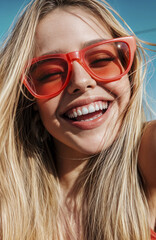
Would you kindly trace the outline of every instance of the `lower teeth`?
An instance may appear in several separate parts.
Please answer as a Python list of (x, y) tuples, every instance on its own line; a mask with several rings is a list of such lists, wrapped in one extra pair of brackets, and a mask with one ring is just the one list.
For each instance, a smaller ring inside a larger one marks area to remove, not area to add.
[(84, 120), (80, 120), (81, 122), (90, 121), (96, 119), (104, 114), (102, 113), (100, 113), (100, 114), (92, 118), (91, 118)]

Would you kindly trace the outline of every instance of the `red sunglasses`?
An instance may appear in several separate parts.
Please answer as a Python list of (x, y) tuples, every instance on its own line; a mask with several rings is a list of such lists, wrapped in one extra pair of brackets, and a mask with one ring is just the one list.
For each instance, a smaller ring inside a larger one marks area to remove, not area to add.
[(107, 40), (104, 40), (89, 46), (79, 51), (76, 51), (65, 54), (55, 54), (42, 56), (37, 58), (33, 58), (27, 68), (27, 74), (24, 74), (22, 79), (24, 84), (30, 93), (36, 98), (42, 99), (46, 99), (51, 98), (56, 96), (65, 89), (67, 85), (70, 80), (72, 69), (72, 65), (73, 61), (77, 61), (88, 73), (93, 79), (97, 81), (106, 83), (114, 81), (121, 79), (124, 75), (128, 73), (132, 65), (135, 51), (136, 49), (136, 42), (133, 36), (125, 37)]

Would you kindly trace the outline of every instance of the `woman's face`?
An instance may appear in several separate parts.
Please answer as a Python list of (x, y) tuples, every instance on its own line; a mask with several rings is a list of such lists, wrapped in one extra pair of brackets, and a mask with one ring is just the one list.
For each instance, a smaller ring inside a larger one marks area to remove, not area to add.
[[(130, 97), (130, 86), (128, 77), (126, 75), (120, 80), (106, 84), (95, 81), (76, 60), (74, 61), (70, 82), (64, 91), (56, 97), (46, 100), (37, 100), (37, 107), (44, 125), (48, 132), (53, 136), (55, 145), (60, 154), (69, 157), (85, 157), (97, 153), (111, 145), (117, 134), (121, 124), (121, 115), (125, 109)], [(61, 9), (58, 8), (41, 20), (37, 28), (36, 37), (36, 56), (46, 55), (55, 52), (66, 53), (82, 49), (84, 46), (89, 45), (94, 41), (98, 39), (111, 39), (112, 37), (107, 28), (98, 18), (93, 17), (90, 13), (79, 8), (69, 8)], [(89, 111), (93, 112), (76, 118), (74, 122), (69, 119), (71, 114), (77, 113), (81, 112), (83, 114)], [(105, 109), (105, 114), (101, 109), (99, 108)]]

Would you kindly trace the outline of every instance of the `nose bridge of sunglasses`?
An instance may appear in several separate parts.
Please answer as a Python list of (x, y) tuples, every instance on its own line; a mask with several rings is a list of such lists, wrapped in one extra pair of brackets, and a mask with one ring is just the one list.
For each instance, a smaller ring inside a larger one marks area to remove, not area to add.
[(75, 52), (71, 52), (67, 54), (68, 58), (71, 62), (76, 61), (80, 61), (80, 55), (79, 51), (73, 51)]

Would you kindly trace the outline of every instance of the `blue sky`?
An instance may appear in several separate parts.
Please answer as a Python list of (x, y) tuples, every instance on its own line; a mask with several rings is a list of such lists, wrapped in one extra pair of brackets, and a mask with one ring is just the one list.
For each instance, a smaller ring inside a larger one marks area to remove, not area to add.
[[(151, 42), (156, 43), (156, 0), (149, 0), (151, 1), (143, 0), (107, 0), (110, 4), (122, 17), (129, 25), (135, 33), (139, 33), (136, 35), (143, 40)], [(6, 1), (0, 0), (0, 43), (5, 36), (10, 25), (17, 14), (30, 0), (8, 0)], [(150, 104), (156, 113), (156, 59), (153, 63), (155, 68), (155, 72), (151, 78), (152, 67), (150, 63), (149, 70), (149, 79), (147, 87), (147, 92), (149, 96), (155, 100), (155, 104), (151, 99)], [(156, 56), (156, 53), (152, 54), (148, 52), (151, 57)]]

